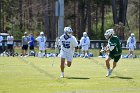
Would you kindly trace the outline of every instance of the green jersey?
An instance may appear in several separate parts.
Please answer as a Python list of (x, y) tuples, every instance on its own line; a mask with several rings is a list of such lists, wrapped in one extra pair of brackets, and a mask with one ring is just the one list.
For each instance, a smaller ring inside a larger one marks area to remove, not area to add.
[(110, 55), (117, 56), (121, 55), (122, 51), (121, 44), (119, 38), (117, 36), (113, 36), (108, 40), (108, 44), (110, 47), (114, 46), (114, 48), (111, 52), (110, 50)]

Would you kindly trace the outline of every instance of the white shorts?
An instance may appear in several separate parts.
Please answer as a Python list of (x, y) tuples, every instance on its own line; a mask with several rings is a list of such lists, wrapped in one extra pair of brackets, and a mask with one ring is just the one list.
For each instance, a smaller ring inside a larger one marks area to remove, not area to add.
[(45, 51), (45, 46), (39, 46), (39, 50), (44, 51)]
[(82, 46), (82, 51), (87, 51), (89, 47), (88, 45), (84, 45), (86, 46)]
[(132, 45), (130, 48), (129, 46), (129, 51), (134, 51), (134, 47)]
[(73, 58), (73, 53), (63, 51), (62, 49), (60, 52), (61, 58), (63, 58), (68, 59), (66, 60), (72, 62)]

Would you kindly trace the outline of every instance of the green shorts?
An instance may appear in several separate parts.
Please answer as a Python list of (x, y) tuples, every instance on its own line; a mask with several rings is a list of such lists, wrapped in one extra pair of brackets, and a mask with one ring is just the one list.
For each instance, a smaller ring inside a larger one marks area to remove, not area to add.
[(114, 62), (118, 62), (121, 57), (121, 55), (118, 55), (116, 56), (112, 54), (109, 54), (109, 57), (112, 59), (114, 59)]

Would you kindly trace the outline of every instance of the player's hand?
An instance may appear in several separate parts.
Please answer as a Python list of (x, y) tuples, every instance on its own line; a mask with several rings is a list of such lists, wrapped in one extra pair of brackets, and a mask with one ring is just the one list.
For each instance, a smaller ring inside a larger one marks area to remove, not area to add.
[(136, 46), (134, 45), (135, 50), (136, 48)]
[(103, 49), (100, 50), (101, 54), (102, 53), (106, 51)]
[(29, 44), (31, 41), (28, 42), (28, 43)]
[(78, 47), (78, 46), (74, 48), (76, 49), (80, 48)]
[(81, 49), (81, 45), (79, 45), (78, 48)]
[(127, 46), (126, 44), (126, 48), (129, 48), (128, 44)]
[(104, 48), (105, 51), (109, 51), (109, 47), (108, 45), (105, 47)]

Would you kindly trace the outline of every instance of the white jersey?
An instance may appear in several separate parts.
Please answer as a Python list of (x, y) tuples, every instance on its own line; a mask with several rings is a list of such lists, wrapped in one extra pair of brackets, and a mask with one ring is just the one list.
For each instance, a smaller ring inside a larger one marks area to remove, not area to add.
[(2, 46), (3, 37), (1, 35), (0, 38), (0, 46)]
[(7, 44), (13, 44), (14, 37), (12, 36), (7, 36)]
[(45, 48), (46, 38), (45, 36), (39, 36), (35, 39), (38, 41), (39, 45), (39, 47), (42, 46), (44, 46)]
[(136, 47), (136, 41), (135, 37), (132, 37), (130, 36), (127, 41), (127, 46), (128, 48), (132, 47)]
[(80, 45), (78, 46), (90, 46), (90, 40), (88, 36), (84, 37), (83, 36), (80, 40)]
[(61, 47), (61, 51), (67, 52), (68, 53), (72, 53), (72, 55), (75, 49), (76, 46), (77, 48), (78, 44), (78, 43), (75, 37), (74, 36), (70, 36), (67, 40), (65, 37), (65, 34), (60, 37), (60, 42), (59, 43)]

